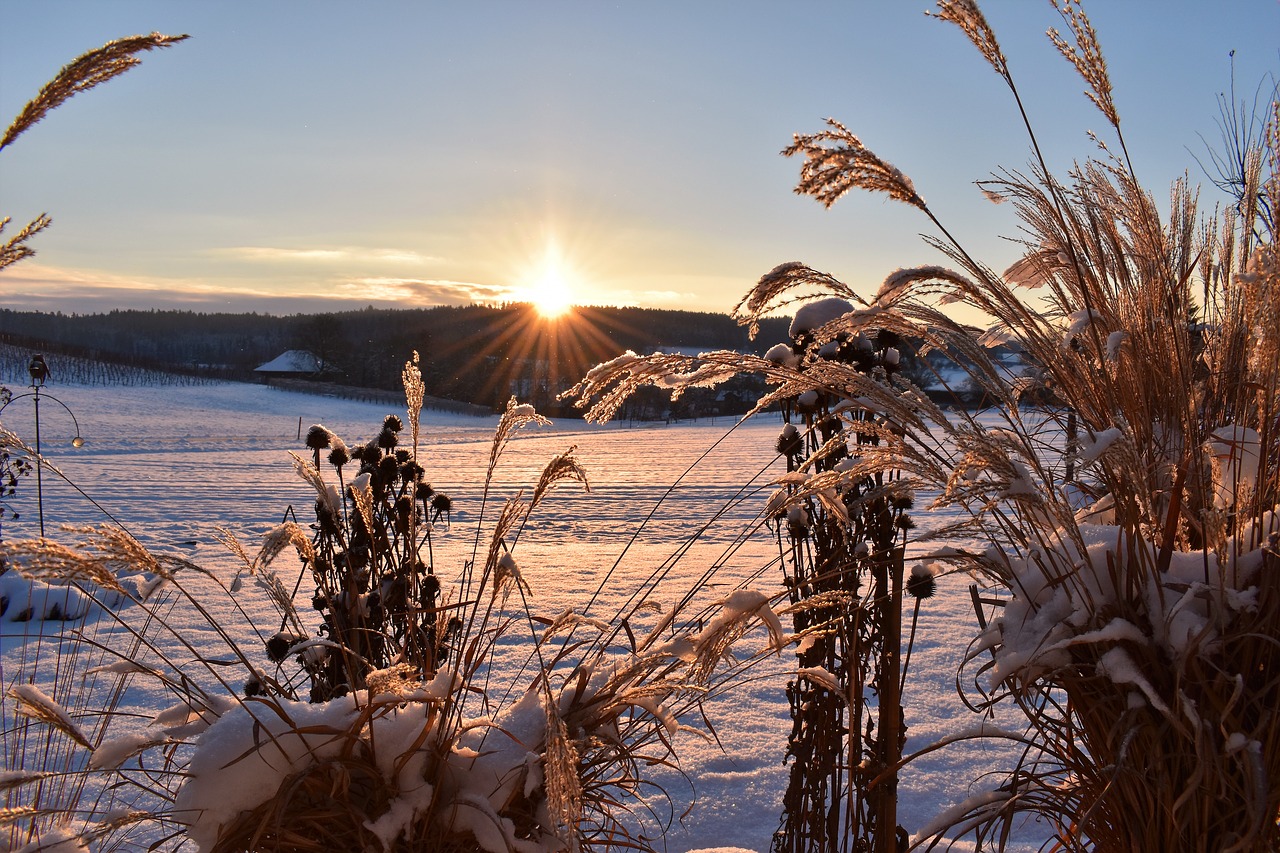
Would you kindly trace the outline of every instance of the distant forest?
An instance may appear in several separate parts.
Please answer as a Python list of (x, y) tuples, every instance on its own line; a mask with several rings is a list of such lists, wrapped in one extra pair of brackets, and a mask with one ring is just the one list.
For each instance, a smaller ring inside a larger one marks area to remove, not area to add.
[(212, 377), (253, 381), (255, 368), (291, 349), (308, 350), (324, 365), (322, 379), (337, 384), (392, 390), (400, 388), (400, 371), (414, 350), (419, 351), (427, 394), (498, 408), (513, 394), (549, 412), (561, 409), (554, 398), (595, 364), (627, 351), (728, 349), (759, 353), (787, 338), (788, 318), (767, 319), (755, 341), (728, 315), (642, 308), (580, 308), (558, 321), (543, 320), (528, 304), (497, 305), (446, 306), (400, 310), (370, 308), (338, 313), (280, 316), (252, 313), (241, 314), (122, 310), (86, 315), (0, 310), (0, 337), (9, 344), (30, 349)]

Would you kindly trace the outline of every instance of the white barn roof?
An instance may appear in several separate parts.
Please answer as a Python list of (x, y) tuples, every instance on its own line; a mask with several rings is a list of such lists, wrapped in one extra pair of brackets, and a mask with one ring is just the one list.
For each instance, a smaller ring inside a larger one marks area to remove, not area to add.
[(274, 373), (300, 373), (307, 374), (320, 372), (321, 366), (319, 361), (312, 353), (302, 350), (289, 350), (274, 359), (255, 368), (255, 372)]

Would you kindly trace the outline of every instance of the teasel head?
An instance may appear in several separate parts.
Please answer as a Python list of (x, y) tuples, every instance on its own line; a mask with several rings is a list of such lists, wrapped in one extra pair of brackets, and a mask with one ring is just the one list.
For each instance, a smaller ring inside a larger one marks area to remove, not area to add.
[(937, 584), (935, 576), (929, 566), (918, 563), (913, 566), (910, 576), (905, 584), (908, 594), (919, 600), (930, 598), (936, 593)]
[(283, 632), (278, 632), (266, 641), (266, 649), (268, 657), (273, 663), (282, 663), (287, 657), (290, 649), (306, 638)]
[(412, 498), (408, 495), (402, 495), (396, 500), (395, 509), (395, 526), (398, 532), (402, 534), (407, 534), (416, 511), (416, 504)]
[(265, 695), (266, 691), (259, 677), (256, 674), (251, 676), (244, 682), (243, 691), (245, 697), (248, 698)]
[(793, 539), (804, 539), (808, 535), (812, 522), (810, 515), (805, 507), (797, 504), (792, 506), (788, 509), (786, 519), (789, 536)]
[(321, 500), (317, 500), (315, 506), (315, 511), (317, 520), (321, 534), (331, 536), (336, 535), (339, 529), (338, 520), (330, 509), (327, 503)]
[(351, 455), (345, 443), (334, 434), (331, 438), (331, 449), (328, 458), (329, 462), (336, 468), (340, 468), (344, 465), (351, 461)]
[(398, 465), (394, 456), (385, 456), (379, 462), (377, 468), (378, 479), (382, 485), (391, 485), (400, 473), (400, 466)]
[(305, 443), (307, 447), (317, 451), (322, 449), (329, 448), (333, 435), (325, 426), (318, 424), (310, 426), (305, 439)]
[(399, 475), (405, 484), (417, 484), (422, 485), (422, 480), (426, 472), (419, 463), (410, 459), (404, 460), (399, 460), (399, 454), (397, 453), (397, 460), (400, 461)]
[(382, 454), (376, 443), (371, 441), (363, 444), (358, 445), (350, 451), (352, 458), (362, 463), (362, 471), (371, 470), (370, 466), (377, 463)]
[(901, 342), (901, 336), (895, 332), (885, 329), (880, 329), (875, 336), (875, 348), (882, 351), (899, 346)]
[(320, 451), (329, 447), (334, 435), (322, 425), (317, 424), (310, 427), (305, 440), (306, 446), (313, 450), (313, 463), (318, 472), (320, 465)]
[(796, 399), (796, 409), (801, 413), (811, 414), (818, 411), (821, 401), (821, 394), (812, 388), (801, 393)]
[(784, 456), (797, 456), (803, 449), (803, 440), (796, 426), (792, 424), (787, 424), (777, 438), (775, 448), (778, 454)]

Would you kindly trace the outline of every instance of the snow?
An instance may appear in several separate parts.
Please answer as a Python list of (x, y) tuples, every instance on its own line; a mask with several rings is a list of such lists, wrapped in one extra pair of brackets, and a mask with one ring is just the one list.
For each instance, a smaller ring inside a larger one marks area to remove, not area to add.
[(780, 343), (774, 345), (765, 353), (764, 358), (771, 363), (793, 369), (799, 366), (800, 362), (800, 358), (795, 352), (791, 344), (787, 343)]
[(1113, 427), (1088, 435), (1081, 439), (1078, 460), (1081, 466), (1087, 466), (1092, 464), (1116, 442), (1122, 439), (1124, 435), (1123, 430), (1117, 427)]
[(1063, 338), (1062, 349), (1069, 349), (1076, 340), (1085, 333), (1092, 323), (1101, 323), (1104, 319), (1100, 313), (1091, 309), (1080, 309), (1067, 315), (1069, 324)]
[(850, 302), (838, 297), (828, 297), (806, 303), (798, 308), (789, 329), (789, 335), (793, 339), (803, 334), (810, 333), (853, 311), (854, 307)]
[(1254, 429), (1234, 425), (1217, 428), (1212, 432), (1208, 443), (1214, 465), (1215, 504), (1220, 508), (1230, 507), (1243, 502), (1256, 486), (1260, 462), (1261, 439)]
[[(767, 594), (781, 584), (776, 543), (766, 536), (741, 543), (739, 533), (757, 519), (783, 470), (773, 455), (781, 425), (777, 418), (761, 418), (726, 434), (730, 421), (637, 428), (558, 421), (523, 431), (505, 454), (492, 489), (503, 497), (535, 482), (547, 460), (575, 444), (593, 491), (563, 490), (543, 501), (519, 543), (518, 565), (536, 612), (550, 619), (571, 610), (582, 621), (607, 618), (655, 571), (665, 570), (668, 602), (683, 593), (712, 565), (720, 567), (705, 595), (723, 605), (720, 616), (755, 614), (771, 623), (745, 637), (744, 653), (770, 649), (747, 684), (706, 700), (720, 743), (680, 731), (674, 736), (683, 773), (652, 768), (681, 814), (690, 803), (693, 811), (667, 829), (669, 851), (767, 851), (778, 824), (787, 771), (781, 762), (790, 725), (784, 686), (797, 667), (792, 649), (773, 654), (782, 625), (767, 607)], [(289, 506), (305, 526), (317, 497), (337, 499), (297, 476), (288, 453), (311, 454), (302, 439), (309, 424), (321, 423), (351, 444), (369, 439), (395, 407), (283, 392), (257, 385), (217, 384), (185, 388), (52, 388), (78, 415), (88, 443), (74, 449), (52, 418), (41, 435), (47, 456), (79, 487), (148, 546), (207, 566), (228, 586), (243, 566), (219, 542), (214, 528), (223, 526), (249, 545), (276, 528)], [(153, 721), (140, 734), (103, 743), (94, 759), (104, 765), (122, 759), (146, 737), (180, 736), (204, 728), (204, 759), (181, 804), (205, 815), (194, 834), (200, 841), (291, 771), (302, 748), (332, 749), (322, 735), (286, 735), (279, 715), (254, 710), (263, 730), (282, 734), (275, 749), (257, 750), (252, 760), (229, 763), (250, 745), (249, 711), (232, 701), (209, 710), (179, 702), (154, 678), (135, 681), (126, 698), (130, 709)], [(904, 700), (908, 752), (968, 731), (977, 723), (956, 695), (955, 671), (978, 630), (964, 575), (942, 575), (936, 595), (923, 602)], [(451, 530), (435, 544), (436, 565), (458, 571), (470, 554), (470, 528), (479, 513), (480, 490), (497, 420), (434, 412), (423, 412), (423, 460), (432, 484), (455, 499)], [(900, 777), (900, 822), (913, 834), (942, 811), (987, 791), (991, 770), (1011, 762), (1017, 748), (961, 739), (914, 761)], [(248, 651), (262, 648), (244, 613), (274, 634), (280, 623), (273, 609), (252, 603), (258, 587), (246, 583), (234, 598), (219, 591), (201, 602), (222, 628), (239, 636)], [(101, 523), (102, 513), (58, 477), (44, 475), (46, 523), (55, 538), (61, 524)], [(351, 699), (322, 706), (288, 706), (293, 722), (341, 726), (355, 713)], [(22, 519), (4, 524), (5, 539), (34, 536), (35, 483), (24, 480), (17, 496)], [(225, 648), (194, 611), (175, 606), (169, 619), (190, 621), (182, 631), (216, 658)], [(419, 807), (427, 793), (420, 787), (407, 789), (375, 831), (386, 836)], [(14, 672), (32, 625), (1, 623), (5, 673)], [(466, 819), (498, 831), (474, 791)], [(1009, 849), (1034, 851), (1044, 836), (1031, 826)], [(421, 698), (444, 695), (452, 675), (442, 672)], [(126, 630), (104, 619), (99, 638)], [(849, 310), (831, 304), (822, 323)], [(285, 555), (276, 569), (291, 588)], [(929, 525), (955, 520), (934, 512)], [(637, 637), (649, 632), (651, 622), (635, 626)], [(951, 542), (953, 548), (977, 548), (974, 542)], [(696, 654), (694, 644), (669, 653)]]
[(176, 806), (177, 813), (192, 822), (188, 835), (203, 850), (212, 850), (219, 828), (269, 798), (286, 778), (311, 763), (338, 755), (346, 743), (345, 732), (361, 713), (353, 695), (317, 705), (302, 702), (271, 704), (249, 700), (225, 713), (203, 735), (189, 769), (191, 777), (180, 792)]
[(68, 586), (51, 586), (40, 581), (24, 579), (16, 571), (11, 570), (0, 573), (0, 622), (16, 623), (31, 620), (76, 620), (86, 615), (91, 605), (90, 599), (78, 589)]
[[(1064, 541), (1009, 560), (1013, 594), (1000, 617), (989, 626), (977, 648), (994, 650), (993, 685), (1031, 676), (1068, 662), (1067, 649), (1076, 645), (1123, 643), (1155, 649), (1162, 659), (1180, 661), (1212, 647), (1218, 636), (1215, 622), (1256, 606), (1255, 575), (1262, 562), (1257, 535), (1250, 525), (1227, 541), (1222, 553), (1207, 550), (1170, 553), (1166, 570), (1158, 571), (1157, 547), (1149, 541), (1130, 541), (1132, 535), (1114, 525), (1079, 522), (1079, 542)], [(1129, 652), (1120, 645), (1102, 652), (1095, 672), (1119, 685), (1132, 685), (1152, 708), (1167, 715), (1172, 714), (1167, 702), (1159, 696)], [(1113, 611), (1123, 596), (1135, 597), (1142, 607), (1146, 629), (1118, 617), (1093, 629), (1100, 615)], [(1123, 575), (1124, 589), (1117, 589), (1117, 564), (1132, 567)], [(1275, 514), (1265, 513), (1262, 524), (1274, 531)]]

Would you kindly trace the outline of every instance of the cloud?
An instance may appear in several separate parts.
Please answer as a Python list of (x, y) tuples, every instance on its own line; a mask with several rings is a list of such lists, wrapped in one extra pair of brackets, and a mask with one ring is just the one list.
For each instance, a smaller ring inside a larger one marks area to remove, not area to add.
[(51, 267), (27, 261), (0, 274), (5, 290), (4, 307), (14, 310), (60, 311), (68, 313), (91, 313), (122, 309), (173, 309), (213, 312), (236, 312), (253, 311), (284, 314), (340, 311), (368, 305), (379, 307), (420, 307), (506, 301), (513, 297), (508, 287), (442, 279), (371, 277), (345, 280), (334, 285), (278, 288), (243, 283), (231, 286), (202, 280), (151, 277), (137, 278), (91, 270)]
[(417, 305), (434, 305), (438, 304), (461, 305), (514, 299), (512, 289), (507, 287), (441, 279), (425, 279), (378, 277), (367, 277), (346, 282), (338, 286), (338, 296), (355, 300), (375, 299), (409, 303)]
[(177, 279), (136, 278), (94, 270), (49, 266), (31, 262), (26, 262), (5, 270), (1, 275), (5, 285), (7, 302), (12, 295), (45, 300), (78, 296), (97, 288), (146, 292), (156, 291), (213, 289), (204, 283)]
[(273, 263), (299, 262), (327, 264), (348, 262), (410, 264), (441, 263), (444, 259), (436, 256), (426, 255), (412, 250), (383, 247), (350, 247), (294, 248), (252, 246), (242, 246), (208, 250), (213, 254), (246, 260)]

